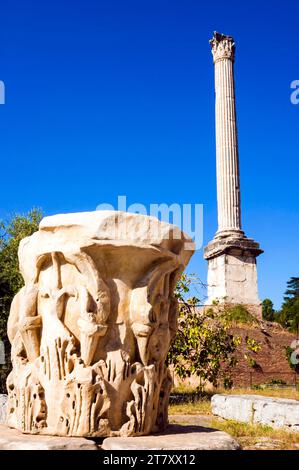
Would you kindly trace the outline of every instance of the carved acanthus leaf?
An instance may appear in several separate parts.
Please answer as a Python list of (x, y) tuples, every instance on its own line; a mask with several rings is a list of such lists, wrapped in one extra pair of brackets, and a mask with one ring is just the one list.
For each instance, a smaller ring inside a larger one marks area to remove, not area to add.
[(234, 41), (232, 37), (215, 32), (213, 37), (210, 41), (214, 62), (215, 63), (220, 60), (227, 59), (234, 61), (235, 55), (235, 45)]

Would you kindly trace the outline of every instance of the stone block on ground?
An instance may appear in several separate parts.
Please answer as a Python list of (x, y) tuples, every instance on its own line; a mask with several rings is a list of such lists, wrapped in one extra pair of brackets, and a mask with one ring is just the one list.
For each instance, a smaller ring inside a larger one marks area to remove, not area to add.
[(0, 425), (0, 450), (98, 450), (97, 444), (92, 440), (80, 437), (64, 437), (41, 435), (23, 434), (15, 429), (12, 429), (4, 425)]
[(292, 431), (299, 432), (299, 401), (295, 400), (261, 396), (257, 395), (223, 395), (219, 394), (212, 397), (211, 404), (213, 414), (226, 419), (230, 419), (246, 423), (266, 425), (275, 428), (282, 428), (288, 431)]
[(135, 437), (110, 437), (103, 440), (102, 447), (103, 450), (182, 450), (240, 450), (241, 448), (236, 440), (226, 433), (215, 429), (198, 426), (190, 426), (170, 425), (165, 432), (155, 435)]

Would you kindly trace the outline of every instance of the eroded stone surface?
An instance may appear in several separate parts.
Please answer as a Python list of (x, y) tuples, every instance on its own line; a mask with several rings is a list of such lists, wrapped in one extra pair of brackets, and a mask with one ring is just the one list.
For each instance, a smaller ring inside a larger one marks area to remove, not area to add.
[(245, 423), (260, 424), (266, 425), (275, 428), (284, 428), (285, 430), (299, 432), (299, 401), (295, 400), (266, 397), (255, 395), (219, 395), (212, 396), (211, 406), (213, 414), (226, 419), (231, 419)]
[(259, 305), (257, 277), (256, 262), (256, 258), (250, 254), (246, 255), (235, 253), (226, 253), (219, 256), (209, 259), (208, 279), (210, 302), (217, 300), (220, 302), (224, 301), (228, 304), (238, 304)]
[(8, 398), (6, 394), (0, 394), (0, 425), (3, 424), (5, 424), (6, 420), (7, 412), (7, 400)]
[(170, 342), (176, 332), (177, 303), (173, 293), (178, 278), (192, 255), (194, 243), (175, 226), (161, 222), (156, 218), (122, 212), (100, 211), (91, 213), (68, 214), (43, 218), (39, 231), (21, 242), (19, 252), (20, 268), (26, 284), (13, 300), (8, 325), (8, 334), (12, 347), (13, 370), (8, 379), (8, 425), (26, 433), (77, 436), (142, 435), (166, 427), (168, 400), (171, 384), (171, 377), (164, 363)]
[(97, 450), (99, 449), (97, 445), (93, 440), (75, 437), (59, 437), (40, 435), (24, 434), (17, 430), (9, 428), (6, 426), (0, 425), (0, 450)]
[(164, 433), (157, 435), (134, 437), (127, 437), (123, 438), (111, 437), (104, 439), (102, 446), (102, 450), (191, 450), (240, 450), (240, 444), (226, 433), (215, 429), (196, 426), (190, 426), (170, 425)]

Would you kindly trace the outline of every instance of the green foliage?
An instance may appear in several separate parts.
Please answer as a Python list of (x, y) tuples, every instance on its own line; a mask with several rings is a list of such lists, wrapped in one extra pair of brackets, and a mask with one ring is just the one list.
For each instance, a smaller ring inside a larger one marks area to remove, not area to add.
[(251, 353), (257, 354), (262, 348), (262, 345), (257, 341), (253, 338), (248, 337), (247, 335), (245, 338), (246, 351), (244, 354), (244, 358), (249, 366), (250, 367), (254, 368), (258, 367), (258, 364), (255, 357), (253, 357)]
[(272, 322), (276, 320), (275, 317), (275, 311), (273, 307), (273, 302), (269, 299), (267, 298), (263, 300), (262, 305), (262, 316), (264, 320)]
[(237, 306), (229, 307), (225, 307), (222, 312), (221, 314), (223, 318), (227, 320), (229, 323), (244, 324), (251, 324), (258, 323), (258, 321), (256, 317), (249, 313), (245, 307), (246, 306), (240, 305), (235, 305)]
[(250, 355), (244, 354), (244, 358), (245, 358), (247, 362), (250, 367), (255, 368), (258, 366), (256, 359)]
[(225, 390), (228, 390), (232, 388), (233, 386), (233, 382), (232, 378), (228, 375), (226, 375), (225, 377), (224, 375), (223, 381), (223, 385)]
[(38, 230), (38, 225), (42, 217), (41, 211), (37, 209), (33, 209), (26, 215), (16, 214), (7, 221), (0, 221), (0, 339), (4, 342), (6, 355), (6, 365), (0, 366), (0, 394), (5, 388), (4, 382), (10, 368), (9, 358), (10, 354), (9, 344), (6, 333), (7, 321), (11, 302), (15, 295), (23, 285), (23, 279), (19, 271), (18, 258), (18, 249), (20, 241), (24, 238), (31, 235)]
[(259, 384), (253, 384), (251, 387), (251, 389), (256, 390), (263, 390), (264, 386), (263, 386)]
[(8, 222), (2, 221), (0, 223), (1, 236), (0, 241), (0, 297), (2, 301), (2, 306), (6, 301), (7, 296), (10, 303), (12, 297), (23, 285), (23, 280), (18, 268), (18, 248), (21, 240), (38, 230), (38, 225), (42, 216), (41, 212), (37, 209), (33, 209), (26, 215), (22, 215), (18, 214), (12, 217)]
[(289, 281), (287, 283), (287, 291), (286, 289), (284, 300), (289, 300), (290, 298), (299, 297), (299, 277), (291, 277)]
[(267, 385), (287, 385), (287, 383), (282, 379), (273, 379), (267, 383), (269, 384)]
[[(234, 337), (228, 330), (228, 326), (226, 321), (221, 316), (215, 315), (211, 308), (209, 311), (198, 310), (199, 299), (195, 297), (190, 298), (186, 300), (185, 297), (189, 292), (192, 281), (185, 273), (177, 284), (176, 295), (179, 301), (179, 305), (178, 332), (171, 346), (168, 356), (168, 363), (172, 364), (179, 377), (183, 379), (192, 375), (200, 376), (203, 389), (205, 381), (211, 382), (216, 387), (223, 364), (228, 370), (236, 364), (236, 360), (234, 354), (239, 343), (239, 339)], [(224, 377), (225, 386), (231, 386), (232, 383), (228, 375)]]
[(256, 353), (256, 352), (260, 351), (262, 346), (261, 345), (259, 342), (254, 339), (247, 336), (246, 336), (245, 340), (246, 344), (248, 350)]
[(256, 358), (253, 357), (251, 353), (255, 353), (255, 354), (260, 351), (262, 347), (260, 343), (253, 338), (251, 338), (248, 336), (245, 337), (246, 352), (244, 353), (244, 357), (250, 367), (255, 368), (259, 367), (258, 362), (257, 364)]
[(299, 277), (292, 277), (287, 283), (287, 289), (285, 293), (284, 300), (281, 310), (278, 317), (278, 320), (281, 325), (286, 328), (293, 332), (297, 332), (299, 325)]

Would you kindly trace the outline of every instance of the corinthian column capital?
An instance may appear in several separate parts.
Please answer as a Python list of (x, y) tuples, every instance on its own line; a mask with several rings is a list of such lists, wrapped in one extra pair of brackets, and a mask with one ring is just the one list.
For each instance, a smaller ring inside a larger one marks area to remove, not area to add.
[(213, 38), (209, 41), (212, 47), (212, 51), (214, 62), (215, 63), (220, 60), (227, 59), (234, 61), (235, 55), (235, 44), (233, 38), (217, 32), (214, 32)]

